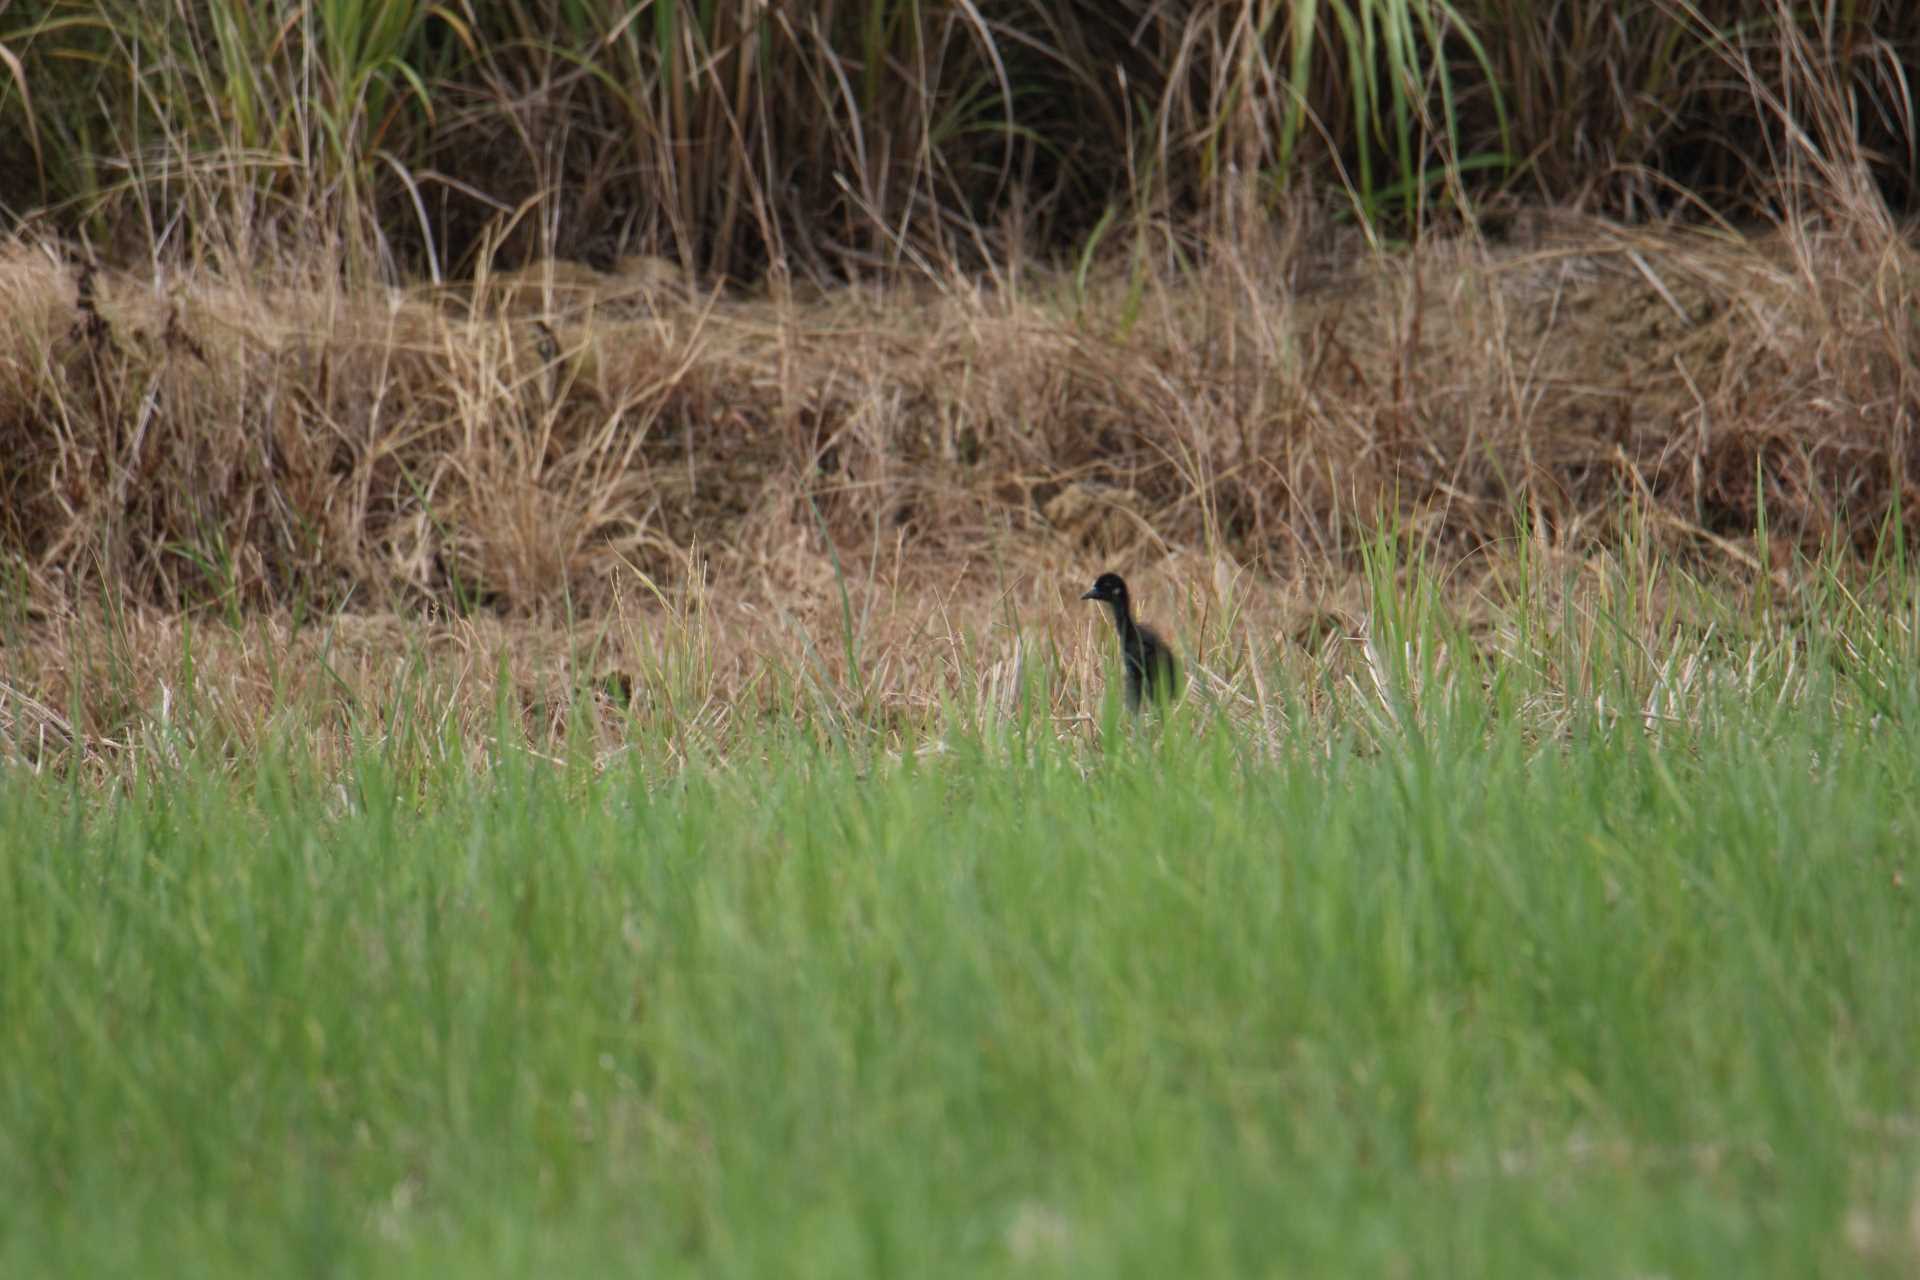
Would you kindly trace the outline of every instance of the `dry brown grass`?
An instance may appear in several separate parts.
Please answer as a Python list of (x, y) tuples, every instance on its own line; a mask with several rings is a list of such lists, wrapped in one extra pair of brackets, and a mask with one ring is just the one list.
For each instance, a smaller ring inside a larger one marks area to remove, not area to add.
[[(604, 767), (636, 750), (665, 772), (798, 739), (874, 752), (940, 751), (950, 730), (989, 740), (1019, 722), (1043, 724), (1056, 737), (1097, 741), (1114, 648), (1105, 614), (1079, 601), (1086, 561), (1076, 553), (1035, 551), (1017, 569), (963, 561), (945, 587), (899, 565), (847, 580), (846, 613), (833, 586), (783, 599), (765, 583), (739, 593), (704, 587), (689, 573), (673, 594), (619, 591), (593, 618), (409, 617), (348, 612), (317, 619), (264, 610), (237, 623), (148, 608), (73, 607), (59, 621), (11, 622), (0, 648), (0, 765), (124, 772), (192, 751), (240, 765), (293, 736), (319, 765), (339, 770), (367, 746), (421, 769), (457, 757), (478, 765), (506, 738), (549, 756)], [(1537, 685), (1533, 720), (1552, 734), (1575, 702), (1593, 706), (1609, 671), (1632, 693), (1614, 712), (1687, 702), (1693, 680), (1673, 681), (1676, 658), (1693, 665), (1721, 607), (1667, 568), (1533, 544), (1524, 579), (1512, 554), (1481, 555), (1437, 567), (1448, 610), (1405, 654), (1391, 635), (1409, 633), (1405, 619), (1382, 621), (1378, 596), (1362, 573), (1334, 570), (1275, 584), (1220, 556), (1178, 551), (1135, 579), (1141, 609), (1175, 637), (1189, 681), (1184, 712), (1199, 725), (1226, 716), (1258, 740), (1279, 741), (1291, 717), (1392, 738), (1410, 676), (1426, 701), (1485, 660), (1511, 664)], [(1437, 577), (1406, 565), (1401, 585)]]
[(1602, 535), (1617, 498), (1638, 495), (1680, 539), (1745, 539), (1761, 518), (1788, 540), (1859, 542), (1874, 535), (1897, 498), (1909, 507), (1919, 279), (1914, 245), (1890, 229), (1734, 238), (1641, 231), (1567, 219), (1508, 247), (1460, 241), (1393, 258), (1355, 256), (1296, 290), (1313, 253), (1299, 245), (1224, 260), (1197, 277), (1116, 278), (1078, 293), (1060, 279), (782, 301), (685, 294), (647, 272), (603, 277), (566, 263), (448, 294), (347, 295), (326, 285), (113, 277), (61, 263), (47, 246), (13, 245), (0, 260), (0, 297), (14, 324), (0, 363), (6, 554), (44, 598), (111, 591), (168, 610), (207, 605), (479, 609), (513, 615), (598, 608), (633, 567), (668, 582), (698, 545), (730, 587), (816, 588), (828, 578), (820, 522), (849, 556), (916, 564), (1048, 548), (1133, 563), (1204, 547), (1277, 576), (1350, 559), (1356, 533), (1390, 512), (1456, 550), (1508, 536), (1526, 510), (1578, 542)]
[(703, 294), (641, 260), (610, 276), (561, 263), (443, 293), (349, 294), (321, 279), (140, 278), (84, 270), (44, 243), (8, 246), (0, 270), (0, 551), (7, 573), (9, 740), (78, 734), (110, 744), (154, 717), (193, 622), (238, 742), (289, 698), (386, 707), (428, 667), (464, 734), (489, 718), (502, 654), (528, 726), (559, 725), (579, 688), (639, 681), (635, 701), (673, 697), (656, 726), (685, 750), (809, 689), (851, 725), (930, 716), (943, 696), (1009, 698), (1014, 667), (1041, 652), (1065, 674), (1048, 696), (1066, 723), (1090, 714), (1105, 637), (1071, 598), (1098, 569), (1121, 567), (1228, 690), (1271, 644), (1358, 633), (1357, 551), (1368, 530), (1388, 520), (1478, 591), (1520, 528), (1571, 563), (1613, 549), (1629, 510), (1663, 551), (1735, 572), (1785, 571), (1794, 549), (1870, 551), (1893, 511), (1913, 512), (1920, 264), (1911, 240), (1876, 222), (1739, 239), (1540, 216), (1508, 245), (1457, 241), (1398, 256), (1345, 253), (1321, 231), (1218, 258), (1200, 274), (1119, 273), (1086, 284), (1027, 270), (1019, 281), (795, 298)]

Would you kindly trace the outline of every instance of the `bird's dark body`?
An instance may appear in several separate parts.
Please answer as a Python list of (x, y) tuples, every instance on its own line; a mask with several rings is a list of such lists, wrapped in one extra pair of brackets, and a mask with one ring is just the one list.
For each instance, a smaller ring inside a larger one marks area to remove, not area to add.
[(1129, 594), (1124, 580), (1115, 573), (1103, 573), (1081, 598), (1105, 604), (1111, 614), (1120, 643), (1125, 673), (1126, 700), (1130, 710), (1138, 710), (1144, 701), (1171, 701), (1180, 691), (1179, 667), (1171, 648), (1155, 630), (1133, 619)]

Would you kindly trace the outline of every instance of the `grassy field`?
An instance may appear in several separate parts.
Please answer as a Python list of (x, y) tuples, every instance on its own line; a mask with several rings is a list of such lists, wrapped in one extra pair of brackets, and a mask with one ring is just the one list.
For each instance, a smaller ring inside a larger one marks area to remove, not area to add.
[[(1480, 0), (725, 3), (0, 0), (0, 1277), (265, 1275), (1906, 1276), (1920, 1274), (1920, 1045), (1910, 862), (1920, 844), (1920, 450), (1920, 152), (1911, 105), (1920, 5)], [(1183, 655), (1188, 692), (1166, 716), (1133, 721), (1110, 692), (1115, 639), (1080, 591), (1112, 569)]]
[(0, 1271), (8, 1275), (792, 1274), (1909, 1276), (1920, 1258), (1920, 1094), (1911, 865), (1920, 827), (1920, 711), (1911, 592), (1902, 577), (1722, 602), (1673, 573), (1610, 597), (1544, 588), (1472, 617), (1446, 607), (1427, 574), (1374, 559), (1363, 629), (1321, 657), (1256, 648), (1231, 672), (1198, 663), (1191, 694), (1164, 723), (1129, 724), (1110, 698), (1061, 713), (1059, 698), (1108, 637), (1032, 665), (999, 709), (951, 689), (918, 724), (866, 736), (822, 733), (799, 684), (712, 757), (675, 750), (656, 722), (583, 699), (556, 740), (531, 741), (503, 688), (490, 732), (402, 731), (398, 722), (441, 699), (430, 677), (351, 718), (289, 718), (244, 751), (198, 729), (209, 672), (177, 669), (168, 709), (122, 757), (0, 771)]

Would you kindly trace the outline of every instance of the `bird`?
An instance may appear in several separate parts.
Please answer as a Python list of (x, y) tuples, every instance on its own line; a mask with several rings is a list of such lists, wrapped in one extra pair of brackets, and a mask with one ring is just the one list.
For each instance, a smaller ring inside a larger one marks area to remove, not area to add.
[(1171, 701), (1180, 691), (1180, 670), (1171, 647), (1155, 630), (1134, 620), (1127, 586), (1123, 578), (1115, 572), (1101, 574), (1080, 598), (1104, 603), (1111, 613), (1120, 642), (1125, 669), (1127, 705), (1130, 711), (1138, 711), (1144, 699)]

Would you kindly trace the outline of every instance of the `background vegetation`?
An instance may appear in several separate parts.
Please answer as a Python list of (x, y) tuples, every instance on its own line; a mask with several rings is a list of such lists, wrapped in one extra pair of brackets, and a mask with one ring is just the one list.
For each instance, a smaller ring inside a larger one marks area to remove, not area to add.
[(1439, 211), (1476, 221), (1528, 199), (1631, 219), (1668, 212), (1741, 224), (1785, 214), (1812, 181), (1908, 207), (1920, 172), (1909, 70), (1920, 61), (1920, 16), (1894, 0), (1828, 5), (1648, 0), (1589, 7), (1514, 0), (1250, 0), (1249, 4), (963, 0), (785, 5), (559, 0), (481, 5), (394, 0), (256, 5), (230, 0), (36, 0), (0, 14), (1, 207), (12, 219), (172, 258), (324, 247), (348, 270), (467, 276), (505, 246), (509, 267), (540, 253), (609, 263), (623, 254), (655, 254), (703, 276), (757, 279), (769, 269), (830, 281), (890, 268), (975, 271), (1026, 253), (1070, 257), (1111, 226), (1162, 220), (1178, 232), (1158, 252), (1189, 256), (1283, 208), (1289, 191), (1320, 190), (1369, 227), (1413, 232)]

